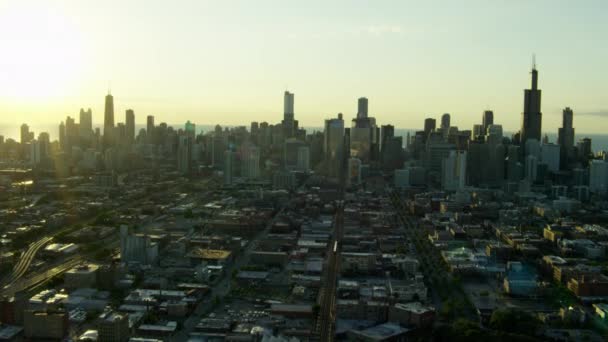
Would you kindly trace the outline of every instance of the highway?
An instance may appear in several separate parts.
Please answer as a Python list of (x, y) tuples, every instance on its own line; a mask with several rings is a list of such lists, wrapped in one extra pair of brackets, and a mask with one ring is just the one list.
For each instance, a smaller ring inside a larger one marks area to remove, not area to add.
[(37, 253), (44, 246), (54, 238), (47, 236), (31, 244), (28, 249), (24, 252), (20, 258), (19, 262), (14, 266), (12, 273), (5, 277), (0, 283), (3, 287), (8, 286), (13, 283), (20, 279), (26, 272)]
[(343, 201), (338, 201), (337, 209), (334, 220), (334, 230), (333, 239), (328, 247), (327, 263), (323, 277), (324, 280), (319, 297), (319, 303), (320, 309), (315, 328), (318, 333), (320, 341), (333, 341), (335, 328), (335, 311), (336, 295), (337, 279), (340, 272), (340, 259), (341, 241), (343, 236), (344, 218), (344, 206)]
[(10, 297), (21, 291), (29, 289), (65, 272), (83, 262), (82, 256), (74, 255), (74, 256), (55, 264), (48, 269), (44, 271), (32, 273), (26, 277), (14, 281), (4, 287), (1, 291), (1, 295)]

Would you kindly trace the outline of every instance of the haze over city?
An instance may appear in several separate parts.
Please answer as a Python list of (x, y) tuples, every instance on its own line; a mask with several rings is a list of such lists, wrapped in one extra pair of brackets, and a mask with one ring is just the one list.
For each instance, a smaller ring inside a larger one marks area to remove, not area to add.
[(608, 2), (595, 1), (221, 1), (0, 1), (0, 323), (0, 341), (175, 342), (243, 341), (252, 342), (457, 342), (608, 341), (608, 103), (606, 80)]
[(602, 123), (608, 124), (608, 98), (606, 92), (608, 46), (600, 43), (608, 31), (608, 24), (602, 16), (608, 9), (605, 1), (586, 1), (581, 5), (568, 1), (469, 1), (465, 4), (455, 1), (384, 1), (311, 1), (289, 4), (278, 1), (180, 1), (172, 4), (160, 1), (104, 1), (93, 4), (79, 1), (0, 1), (0, 34), (5, 52), (0, 57), (0, 124), (40, 123), (53, 124), (84, 107), (93, 109), (95, 123), (102, 123), (103, 97), (111, 87), (118, 112), (128, 108), (170, 123), (192, 121), (201, 124), (239, 124), (253, 116), (266, 122), (281, 116), (280, 95), (284, 88), (297, 93), (297, 115), (303, 127), (321, 127), (323, 119), (342, 111), (347, 118), (355, 115), (354, 99), (364, 95), (370, 99), (370, 111), (382, 122), (389, 122), (401, 128), (416, 128), (424, 117), (450, 112), (461, 128), (470, 129), (485, 109), (491, 109), (507, 131), (517, 131), (522, 110), (522, 88), (527, 82), (533, 53), (543, 76), (538, 87), (544, 90), (543, 111), (547, 119), (543, 129), (556, 132), (562, 107), (569, 106), (575, 110), (578, 133), (603, 133)]

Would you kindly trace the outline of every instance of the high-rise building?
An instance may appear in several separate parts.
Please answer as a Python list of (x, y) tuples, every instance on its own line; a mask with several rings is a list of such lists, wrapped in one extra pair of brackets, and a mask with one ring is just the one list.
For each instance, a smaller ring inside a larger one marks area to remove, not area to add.
[(574, 148), (575, 130), (573, 126), (573, 112), (570, 107), (566, 107), (562, 113), (562, 127), (558, 129), (558, 144), (561, 149), (561, 153), (563, 160), (562, 164), (566, 165), (575, 158), (574, 152), (575, 152)]
[(63, 121), (62, 121), (59, 126), (58, 135), (59, 133), (58, 141), (59, 139), (59, 145), (61, 150), (66, 151), (65, 131), (65, 125)]
[(182, 174), (189, 174), (191, 170), (192, 166), (192, 147), (194, 138), (188, 135), (183, 135), (179, 137), (179, 140), (177, 154), (177, 167), (178, 171)]
[(234, 173), (236, 165), (236, 155), (234, 151), (230, 150), (226, 150), (224, 153), (223, 171), (224, 173), (224, 184), (228, 185), (232, 184), (234, 176)]
[(285, 91), (284, 96), (284, 116), (282, 121), (283, 133), (285, 138), (289, 138), (294, 136), (298, 128), (298, 124), (295, 119), (294, 108), (294, 94), (289, 92), (290, 91)]
[(535, 155), (531, 154), (530, 154), (525, 157), (525, 163), (524, 178), (531, 183), (533, 183), (537, 180), (538, 170), (538, 159)]
[(86, 111), (82, 108), (80, 109), (79, 118), (79, 135), (86, 138), (90, 137), (93, 133), (92, 120), (92, 111), (90, 108)]
[(188, 120), (185, 124), (185, 133), (193, 139), (195, 138), (196, 134), (196, 125)]
[(448, 157), (443, 159), (442, 164), (442, 173), (441, 180), (442, 188), (448, 191), (455, 191), (463, 189), (465, 187), (467, 163), (467, 151), (450, 151)]
[(435, 130), (436, 128), (436, 120), (433, 118), (426, 118), (424, 124), (424, 131), (425, 137), (427, 137), (428, 139), (429, 134)]
[(37, 165), (44, 161), (49, 157), (50, 153), (50, 135), (46, 132), (41, 132), (39, 135), (37, 140), (32, 140), (30, 146), (30, 153), (29, 157), (31, 165)]
[(587, 163), (589, 159), (591, 159), (593, 154), (592, 149), (592, 142), (590, 138), (586, 137), (581, 139), (580, 139), (578, 143), (577, 144), (577, 148), (579, 156), (579, 159), (585, 163)]
[(135, 120), (134, 111), (131, 109), (127, 109), (125, 113), (125, 122), (126, 138), (128, 145), (132, 144), (135, 140)]
[(486, 135), (487, 134), (487, 130), (489, 126), (494, 124), (494, 116), (493, 111), (489, 110), (485, 110), (483, 114), (482, 121), (482, 130), (481, 135)]
[(303, 146), (306, 146), (306, 143), (295, 138), (289, 138), (285, 140), (283, 149), (284, 159), (284, 167), (288, 170), (294, 170), (297, 168), (298, 158), (298, 149)]
[(555, 144), (543, 144), (540, 146), (541, 150), (541, 162), (546, 165), (548, 170), (554, 173), (558, 172), (560, 168), (560, 146)]
[(382, 125), (381, 128), (380, 132), (381, 138), (380, 149), (382, 152), (386, 148), (386, 144), (390, 139), (394, 137), (394, 132), (395, 130), (393, 125)]
[(114, 104), (113, 97), (110, 93), (105, 97), (104, 120), (104, 129), (103, 133), (104, 139), (104, 149), (114, 144)]
[(362, 165), (361, 161), (357, 158), (349, 158), (348, 161), (347, 171), (348, 173), (346, 176), (346, 185), (353, 185), (361, 183), (361, 175)]
[(368, 99), (364, 97), (362, 97), (358, 99), (358, 108), (356, 117), (359, 118), (367, 118), (368, 116)]
[(300, 146), (299, 148), (298, 146), (297, 157), (297, 164), (296, 169), (299, 171), (305, 172), (309, 172), (310, 170), (310, 148), (307, 146)]
[(449, 128), (451, 124), (451, 118), (449, 113), (444, 113), (441, 118), (441, 129), (447, 131)]
[(154, 116), (148, 114), (147, 118), (146, 133), (147, 133), (148, 143), (155, 143), (155, 131)]
[(245, 144), (241, 150), (241, 176), (245, 178), (252, 179), (256, 179), (260, 177), (260, 149), (252, 144)]
[(503, 135), (503, 130), (502, 125), (496, 125), (492, 124), (487, 127), (486, 132), (485, 139), (487, 143), (493, 146), (495, 146), (502, 143)]
[(331, 177), (339, 177), (341, 171), (344, 164), (345, 153), (344, 148), (344, 134), (345, 128), (342, 113), (340, 113), (337, 118), (329, 119), (325, 120), (324, 141), (324, 152), (328, 174)]
[(590, 191), (596, 193), (605, 194), (608, 190), (608, 162), (601, 160), (592, 160), (589, 166), (589, 185)]
[(25, 144), (29, 142), (33, 139), (33, 133), (30, 132), (29, 127), (28, 125), (24, 123), (24, 124), (21, 125), (20, 130), (20, 142), (21, 144)]
[(284, 120), (294, 120), (294, 94), (289, 92), (290, 91), (285, 91), (284, 96)]
[(524, 95), (524, 110), (522, 114), (522, 119), (520, 143), (524, 146), (528, 139), (535, 139), (540, 142), (542, 137), (541, 136), (542, 117), (541, 108), (541, 91), (538, 87), (538, 72), (536, 69), (536, 65), (534, 64), (531, 72), (532, 76), (531, 81), (531, 89), (526, 89)]

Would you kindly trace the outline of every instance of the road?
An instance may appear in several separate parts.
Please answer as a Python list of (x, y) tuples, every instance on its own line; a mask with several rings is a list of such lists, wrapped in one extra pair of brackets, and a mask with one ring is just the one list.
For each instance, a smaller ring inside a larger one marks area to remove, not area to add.
[[(257, 246), (256, 242), (266, 237), (270, 231), (272, 226), (284, 211), (284, 206), (267, 224), (264, 229), (255, 236), (245, 248), (242, 252), (237, 255), (232, 263), (227, 267), (221, 280), (211, 287), (211, 296), (214, 297), (222, 298), (229, 294), (231, 288), (232, 276), (233, 270), (238, 270), (248, 262), (252, 252)], [(172, 341), (186, 341), (189, 337), (190, 333), (193, 332), (200, 319), (213, 308), (213, 298), (207, 298), (198, 304), (194, 311), (184, 323), (182, 328), (173, 336)]]
[[(64, 272), (77, 265), (84, 260), (83, 257), (89, 254), (80, 251), (78, 255), (71, 256), (46, 266), (28, 277), (21, 279), (27, 271), (30, 265), (40, 248), (53, 239), (53, 236), (73, 230), (76, 224), (84, 225), (94, 222), (97, 216), (86, 218), (63, 229), (54, 232), (50, 235), (39, 240), (31, 244), (27, 251), (22, 256), (18, 263), (14, 268), (12, 273), (3, 280), (0, 284), (1, 288), (0, 295), (7, 295), (11, 296), (20, 291), (28, 289), (40, 283)], [(131, 200), (127, 207), (135, 207), (152, 196), (154, 194), (147, 194), (136, 200)], [(117, 235), (110, 239), (106, 246), (116, 246), (119, 236)], [(121, 203), (116, 203), (114, 207), (121, 207)], [(213, 179), (209, 178), (204, 184), (207, 184)]]
[(340, 253), (342, 242), (344, 222), (344, 206), (343, 201), (339, 201), (336, 214), (334, 220), (334, 232), (332, 241), (328, 247), (328, 252), (327, 263), (323, 277), (324, 277), (323, 286), (320, 293), (319, 300), (319, 307), (320, 305), (319, 315), (316, 322), (315, 329), (318, 333), (320, 341), (333, 341), (335, 328), (335, 311), (336, 295), (337, 279), (340, 272)]
[(83, 262), (83, 258), (81, 256), (75, 255), (60, 262), (56, 263), (45, 271), (33, 273), (28, 276), (15, 281), (3, 288), (1, 292), (2, 296), (6, 296), (10, 297), (21, 291), (29, 289), (65, 272)]
[[(408, 214), (405, 206), (397, 192), (391, 192), (390, 197), (399, 219), (404, 226), (406, 239), (414, 244), (421, 270), (431, 289), (434, 302), (438, 311), (441, 309), (444, 300), (448, 299), (455, 300), (460, 300), (463, 302), (470, 302), (461, 285), (455, 284), (452, 276), (440, 253), (428, 238), (426, 230), (414, 222)], [(474, 321), (478, 320), (477, 313), (465, 306), (459, 314), (462, 316)], [(438, 288), (447, 293), (438, 293)]]
[(29, 245), (29, 247), (21, 256), (18, 263), (14, 267), (12, 273), (3, 279), (0, 283), (3, 287), (8, 286), (13, 283), (20, 279), (25, 273), (29, 267), (31, 263), (35, 257), (38, 251), (54, 238), (47, 236)]

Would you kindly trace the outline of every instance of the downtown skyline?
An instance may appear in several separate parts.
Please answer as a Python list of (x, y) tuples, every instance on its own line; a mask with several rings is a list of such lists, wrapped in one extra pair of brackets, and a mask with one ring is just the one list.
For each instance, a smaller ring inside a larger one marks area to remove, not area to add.
[[(362, 96), (370, 98), (370, 114), (401, 128), (415, 128), (426, 117), (450, 113), (461, 129), (470, 129), (486, 108), (492, 110), (507, 132), (519, 130), (523, 108), (522, 90), (528, 82), (532, 53), (538, 54), (538, 68), (544, 74), (538, 85), (543, 91), (544, 133), (557, 131), (562, 108), (568, 106), (573, 109), (579, 133), (603, 133), (598, 121), (606, 121), (605, 72), (602, 62), (608, 55), (606, 47), (595, 43), (606, 29), (604, 21), (591, 19), (603, 12), (595, 7), (550, 6), (554, 2), (516, 3), (465, 8), (446, 1), (443, 6), (415, 7), (410, 3), (386, 3), (366, 12), (365, 2), (356, 2), (346, 8), (335, 3), (324, 6), (314, 3), (304, 8), (287, 8), (263, 1), (257, 18), (248, 14), (249, 4), (235, 6), (185, 1), (174, 7), (154, 3), (137, 19), (141, 24), (127, 26), (127, 14), (139, 2), (111, 3), (95, 6), (85, 6), (69, 1), (59, 2), (53, 6), (40, 2), (26, 2), (1, 3), (0, 20), (11, 36), (5, 36), (11, 54), (0, 57), (0, 69), (7, 77), (0, 81), (0, 112), (11, 114), (0, 117), (0, 124), (19, 124), (25, 121), (51, 125), (68, 115), (76, 116), (80, 107), (92, 108), (94, 124), (102, 123), (103, 104), (102, 95), (111, 86), (118, 114), (131, 107), (138, 115), (138, 125), (148, 114), (168, 123), (192, 121), (202, 125), (238, 125), (254, 116), (257, 121), (272, 121), (282, 116), (278, 95), (284, 88), (298, 95), (295, 114), (303, 127), (320, 127), (323, 119), (341, 112), (348, 118), (356, 115), (356, 99)], [(533, 39), (523, 39), (530, 33), (502, 24), (501, 15), (520, 24), (542, 12)], [(100, 22), (110, 11), (115, 12), (116, 24), (108, 28)], [(168, 22), (162, 29), (151, 22)], [(227, 20), (221, 21), (213, 17), (220, 14)], [(347, 11), (350, 16), (341, 16), (339, 11)], [(38, 57), (51, 51), (45, 58)]]

